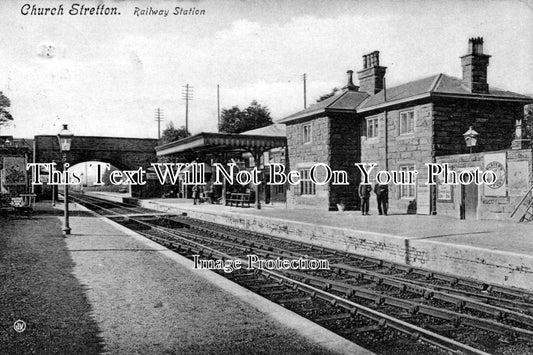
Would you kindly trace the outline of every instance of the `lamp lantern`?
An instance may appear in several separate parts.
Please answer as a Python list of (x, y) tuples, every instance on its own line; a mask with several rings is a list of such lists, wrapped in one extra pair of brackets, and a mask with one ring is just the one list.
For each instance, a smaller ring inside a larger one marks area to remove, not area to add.
[[(68, 125), (63, 123), (63, 129), (58, 133), (58, 137), (60, 149), (63, 154), (62, 161), (63, 159), (63, 165), (65, 172), (68, 170), (67, 158), (67, 154), (71, 148), (72, 139), (74, 135), (68, 130)], [(71, 234), (71, 229), (69, 225), (69, 204), (68, 183), (65, 183), (64, 188), (64, 224), (62, 229), (64, 236)]]
[(467, 131), (463, 134), (466, 144), (467, 147), (470, 148), (470, 153), (472, 152), (472, 148), (476, 146), (479, 134), (479, 133), (474, 130), (472, 126), (470, 126), (468, 131)]
[(63, 128), (58, 134), (60, 149), (63, 152), (69, 152), (71, 148), (72, 139), (74, 135), (68, 130), (68, 126), (67, 124), (63, 124)]

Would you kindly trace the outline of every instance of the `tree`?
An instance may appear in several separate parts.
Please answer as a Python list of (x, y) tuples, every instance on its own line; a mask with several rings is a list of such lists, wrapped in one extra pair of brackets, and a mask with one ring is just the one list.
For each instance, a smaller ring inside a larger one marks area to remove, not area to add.
[(110, 186), (114, 185), (111, 183), (110, 177), (111, 173), (117, 170), (120, 170), (115, 167), (116, 166), (111, 165), (110, 168), (105, 170), (102, 175), (102, 180), (105, 186)]
[(9, 98), (7, 98), (0, 90), (0, 126), (5, 125), (7, 125), (13, 118), (9, 111), (9, 108), (11, 104)]
[(163, 144), (175, 141), (186, 137), (190, 135), (186, 130), (184, 126), (178, 129), (175, 128), (173, 123), (171, 120), (167, 125), (167, 127), (163, 130), (161, 139)]
[(325, 100), (335, 95), (340, 89), (336, 87), (334, 87), (330, 93), (322, 95), (319, 99), (316, 100), (316, 102), (320, 102)]
[(533, 104), (530, 104), (525, 106), (525, 112), (523, 124), (524, 134), (525, 137), (533, 140)]
[(239, 131), (239, 127), (244, 120), (244, 112), (240, 110), (239, 106), (234, 106), (229, 109), (222, 109), (221, 116), (221, 121), (219, 124), (219, 131), (227, 133), (236, 133)]
[(242, 110), (237, 106), (234, 106), (229, 109), (223, 109), (221, 113), (221, 122), (219, 125), (219, 131), (226, 133), (238, 133), (263, 127), (273, 124), (269, 109), (265, 106), (260, 105), (254, 99), (248, 107)]

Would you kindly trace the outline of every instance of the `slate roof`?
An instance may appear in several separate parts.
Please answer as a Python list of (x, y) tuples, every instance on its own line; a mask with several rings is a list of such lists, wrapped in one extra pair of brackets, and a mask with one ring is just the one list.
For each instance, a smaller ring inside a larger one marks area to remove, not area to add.
[(337, 94), (327, 99), (310, 106), (303, 110), (277, 121), (277, 123), (285, 123), (321, 114), (325, 114), (328, 112), (355, 112), (356, 107), (369, 96), (367, 93), (359, 91), (344, 89)]
[(489, 94), (472, 93), (463, 83), (461, 79), (443, 74), (438, 74), (429, 77), (413, 81), (397, 86), (386, 89), (386, 96), (387, 102), (385, 103), (383, 91), (369, 97), (360, 105), (357, 107), (357, 111), (367, 111), (376, 106), (380, 106), (398, 103), (400, 101), (407, 101), (421, 97), (432, 95), (438, 96), (457, 95), (468, 97), (474, 97), (493, 98), (517, 100), (527, 102), (533, 102), (531, 97), (500, 89), (489, 86)]
[(194, 152), (198, 153), (207, 152), (212, 153), (217, 152), (240, 151), (238, 152), (248, 151), (251, 149), (260, 149), (267, 150), (275, 148), (284, 147), (287, 145), (287, 140), (285, 135), (280, 136), (276, 135), (271, 136), (251, 134), (247, 135), (243, 134), (217, 133), (201, 132), (201, 133), (155, 147), (157, 156), (162, 156), (179, 153)]
[(524, 104), (533, 103), (533, 98), (525, 95), (503, 90), (489, 86), (489, 94), (473, 93), (463, 84), (461, 79), (440, 73), (439, 74), (413, 81), (397, 86), (386, 89), (386, 102), (385, 99), (385, 94), (383, 90), (374, 95), (370, 95), (364, 92), (345, 89), (334, 96), (311, 106), (276, 122), (285, 124), (289, 122), (307, 118), (325, 115), (329, 112), (363, 112), (404, 102), (432, 96), (439, 96), (443, 97), (450, 96), (470, 98), (478, 98), (517, 101), (523, 102)]
[(27, 147), (31, 149), (33, 149), (33, 138), (14, 138), (13, 136), (9, 135), (5, 135), (0, 136), (0, 145), (4, 145), (7, 139), (8, 140), (10, 141), (9, 146), (18, 147)]
[(251, 135), (272, 136), (286, 136), (286, 126), (281, 124), (273, 124), (268, 126), (243, 132), (239, 133), (242, 135)]

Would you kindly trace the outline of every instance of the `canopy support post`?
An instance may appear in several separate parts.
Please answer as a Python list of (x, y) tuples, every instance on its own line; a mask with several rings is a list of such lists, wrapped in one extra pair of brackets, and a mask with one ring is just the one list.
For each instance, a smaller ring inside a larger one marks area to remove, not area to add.
[[(255, 168), (259, 173), (260, 171), (261, 157), (263, 154), (265, 150), (260, 148), (255, 148), (257, 149), (250, 150), (254, 158), (255, 164)], [(254, 185), (255, 197), (254, 208), (259, 209), (261, 209), (261, 204), (259, 196), (259, 188), (262, 183), (262, 179), (260, 179), (258, 185)]]

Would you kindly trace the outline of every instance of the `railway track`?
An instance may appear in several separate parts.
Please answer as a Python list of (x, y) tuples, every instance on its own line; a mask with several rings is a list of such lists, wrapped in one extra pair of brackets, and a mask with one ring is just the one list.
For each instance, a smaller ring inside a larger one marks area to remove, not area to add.
[[(386, 354), (409, 353), (522, 354), (533, 353), (533, 295), (523, 290), (498, 286), (383, 261), (243, 230), (177, 215), (159, 214), (147, 209), (100, 200), (92, 197), (75, 195), (76, 201), (113, 220), (192, 259), (238, 261), (245, 266), (232, 272), (217, 271), (228, 278), (270, 299), (375, 352)], [(328, 260), (330, 270), (275, 270), (251, 268), (249, 254), (267, 260)]]

